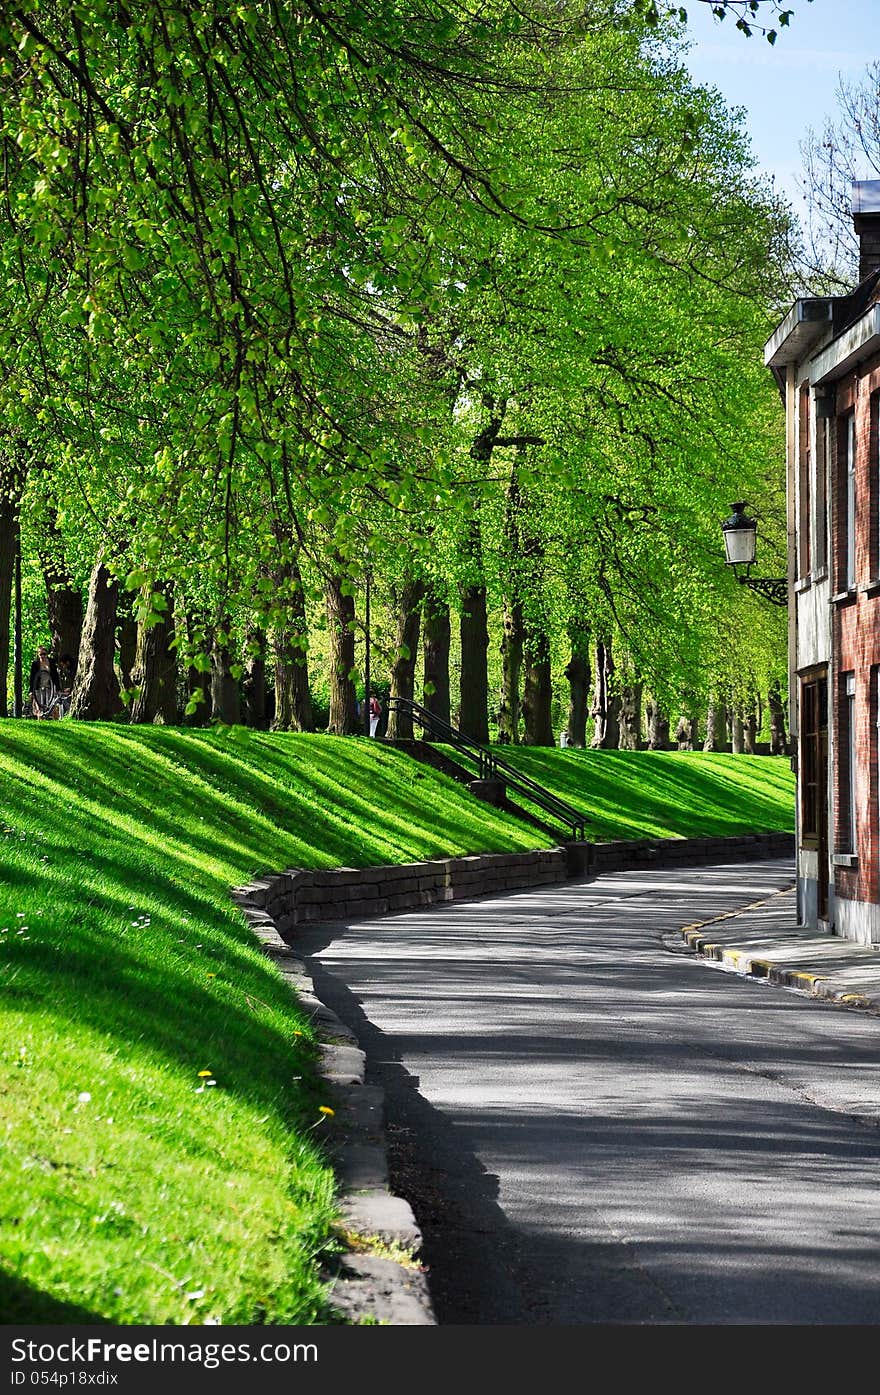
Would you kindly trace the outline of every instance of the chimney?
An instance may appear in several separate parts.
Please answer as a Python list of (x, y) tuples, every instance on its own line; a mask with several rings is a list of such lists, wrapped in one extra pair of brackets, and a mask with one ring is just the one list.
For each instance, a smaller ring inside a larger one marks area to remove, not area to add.
[(852, 181), (852, 208), (854, 227), (859, 239), (859, 283), (880, 268), (880, 179), (869, 181)]

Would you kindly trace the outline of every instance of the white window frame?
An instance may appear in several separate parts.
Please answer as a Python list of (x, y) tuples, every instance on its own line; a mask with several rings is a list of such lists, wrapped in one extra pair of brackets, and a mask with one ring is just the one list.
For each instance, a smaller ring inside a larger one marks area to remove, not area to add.
[(855, 589), (856, 581), (856, 451), (855, 412), (848, 416), (846, 426), (846, 588), (849, 592)]
[(854, 853), (857, 847), (856, 794), (857, 757), (855, 697), (856, 689), (855, 673), (849, 673), (845, 679), (845, 688), (847, 717), (848, 765), (848, 778), (849, 850)]

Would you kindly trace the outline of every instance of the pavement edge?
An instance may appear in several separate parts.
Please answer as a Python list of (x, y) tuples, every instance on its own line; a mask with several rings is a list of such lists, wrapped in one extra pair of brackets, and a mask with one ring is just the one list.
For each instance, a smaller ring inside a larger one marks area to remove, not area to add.
[(423, 1266), (418, 1261), (423, 1239), (408, 1202), (390, 1192), (385, 1131), (384, 1090), (365, 1084), (365, 1056), (350, 1028), (316, 994), (305, 964), (282, 938), (270, 914), (244, 894), (245, 888), (235, 888), (232, 897), (258, 941), (296, 997), (299, 1006), (312, 1018), (320, 1045), (320, 1073), (326, 1085), (333, 1114), (325, 1115), (327, 1150), (341, 1189), (341, 1238), (349, 1248), (337, 1258), (334, 1270), (325, 1276), (332, 1285), (329, 1302), (345, 1325), (437, 1325)]

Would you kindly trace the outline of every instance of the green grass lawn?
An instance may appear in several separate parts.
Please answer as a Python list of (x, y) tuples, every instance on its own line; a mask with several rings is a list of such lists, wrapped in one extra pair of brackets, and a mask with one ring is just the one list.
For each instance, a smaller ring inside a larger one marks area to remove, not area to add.
[(321, 1154), (322, 1100), (312, 1033), (270, 961), (257, 948), (227, 892), (257, 872), (299, 866), (367, 865), (483, 850), (514, 850), (536, 846), (535, 832), (477, 803), (460, 787), (377, 743), (319, 737), (0, 721), (0, 1062), (0, 1321), (202, 1324), (317, 1323), (329, 1321), (319, 1263), (333, 1239), (334, 1179)]
[[(256, 873), (294, 866), (368, 865), (474, 852), (524, 849), (554, 841), (478, 802), (453, 782), (380, 743), (316, 736), (0, 721), (0, 1142), (0, 1320), (10, 1323), (317, 1324), (335, 1321), (321, 1277), (321, 1263), (335, 1244), (336, 1188), (320, 1142), (325, 1118), (313, 1033), (275, 969), (252, 940), (227, 892)], [(761, 758), (505, 750), (504, 754), (590, 814), (592, 837), (667, 835), (792, 827), (792, 785), (788, 763)]]
[(733, 836), (744, 833), (794, 830), (795, 779), (787, 758), (695, 752), (558, 750), (540, 748), (498, 747), (502, 758), (586, 815), (586, 837), (595, 841), (652, 837)]

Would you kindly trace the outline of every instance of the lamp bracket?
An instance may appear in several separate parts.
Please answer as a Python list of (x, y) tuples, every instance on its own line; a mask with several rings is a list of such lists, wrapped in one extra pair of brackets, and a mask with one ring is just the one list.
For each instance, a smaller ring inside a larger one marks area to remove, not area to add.
[(737, 573), (737, 580), (742, 584), (746, 585), (761, 595), (767, 600), (780, 607), (788, 607), (788, 583), (786, 578), (770, 578), (752, 577)]

